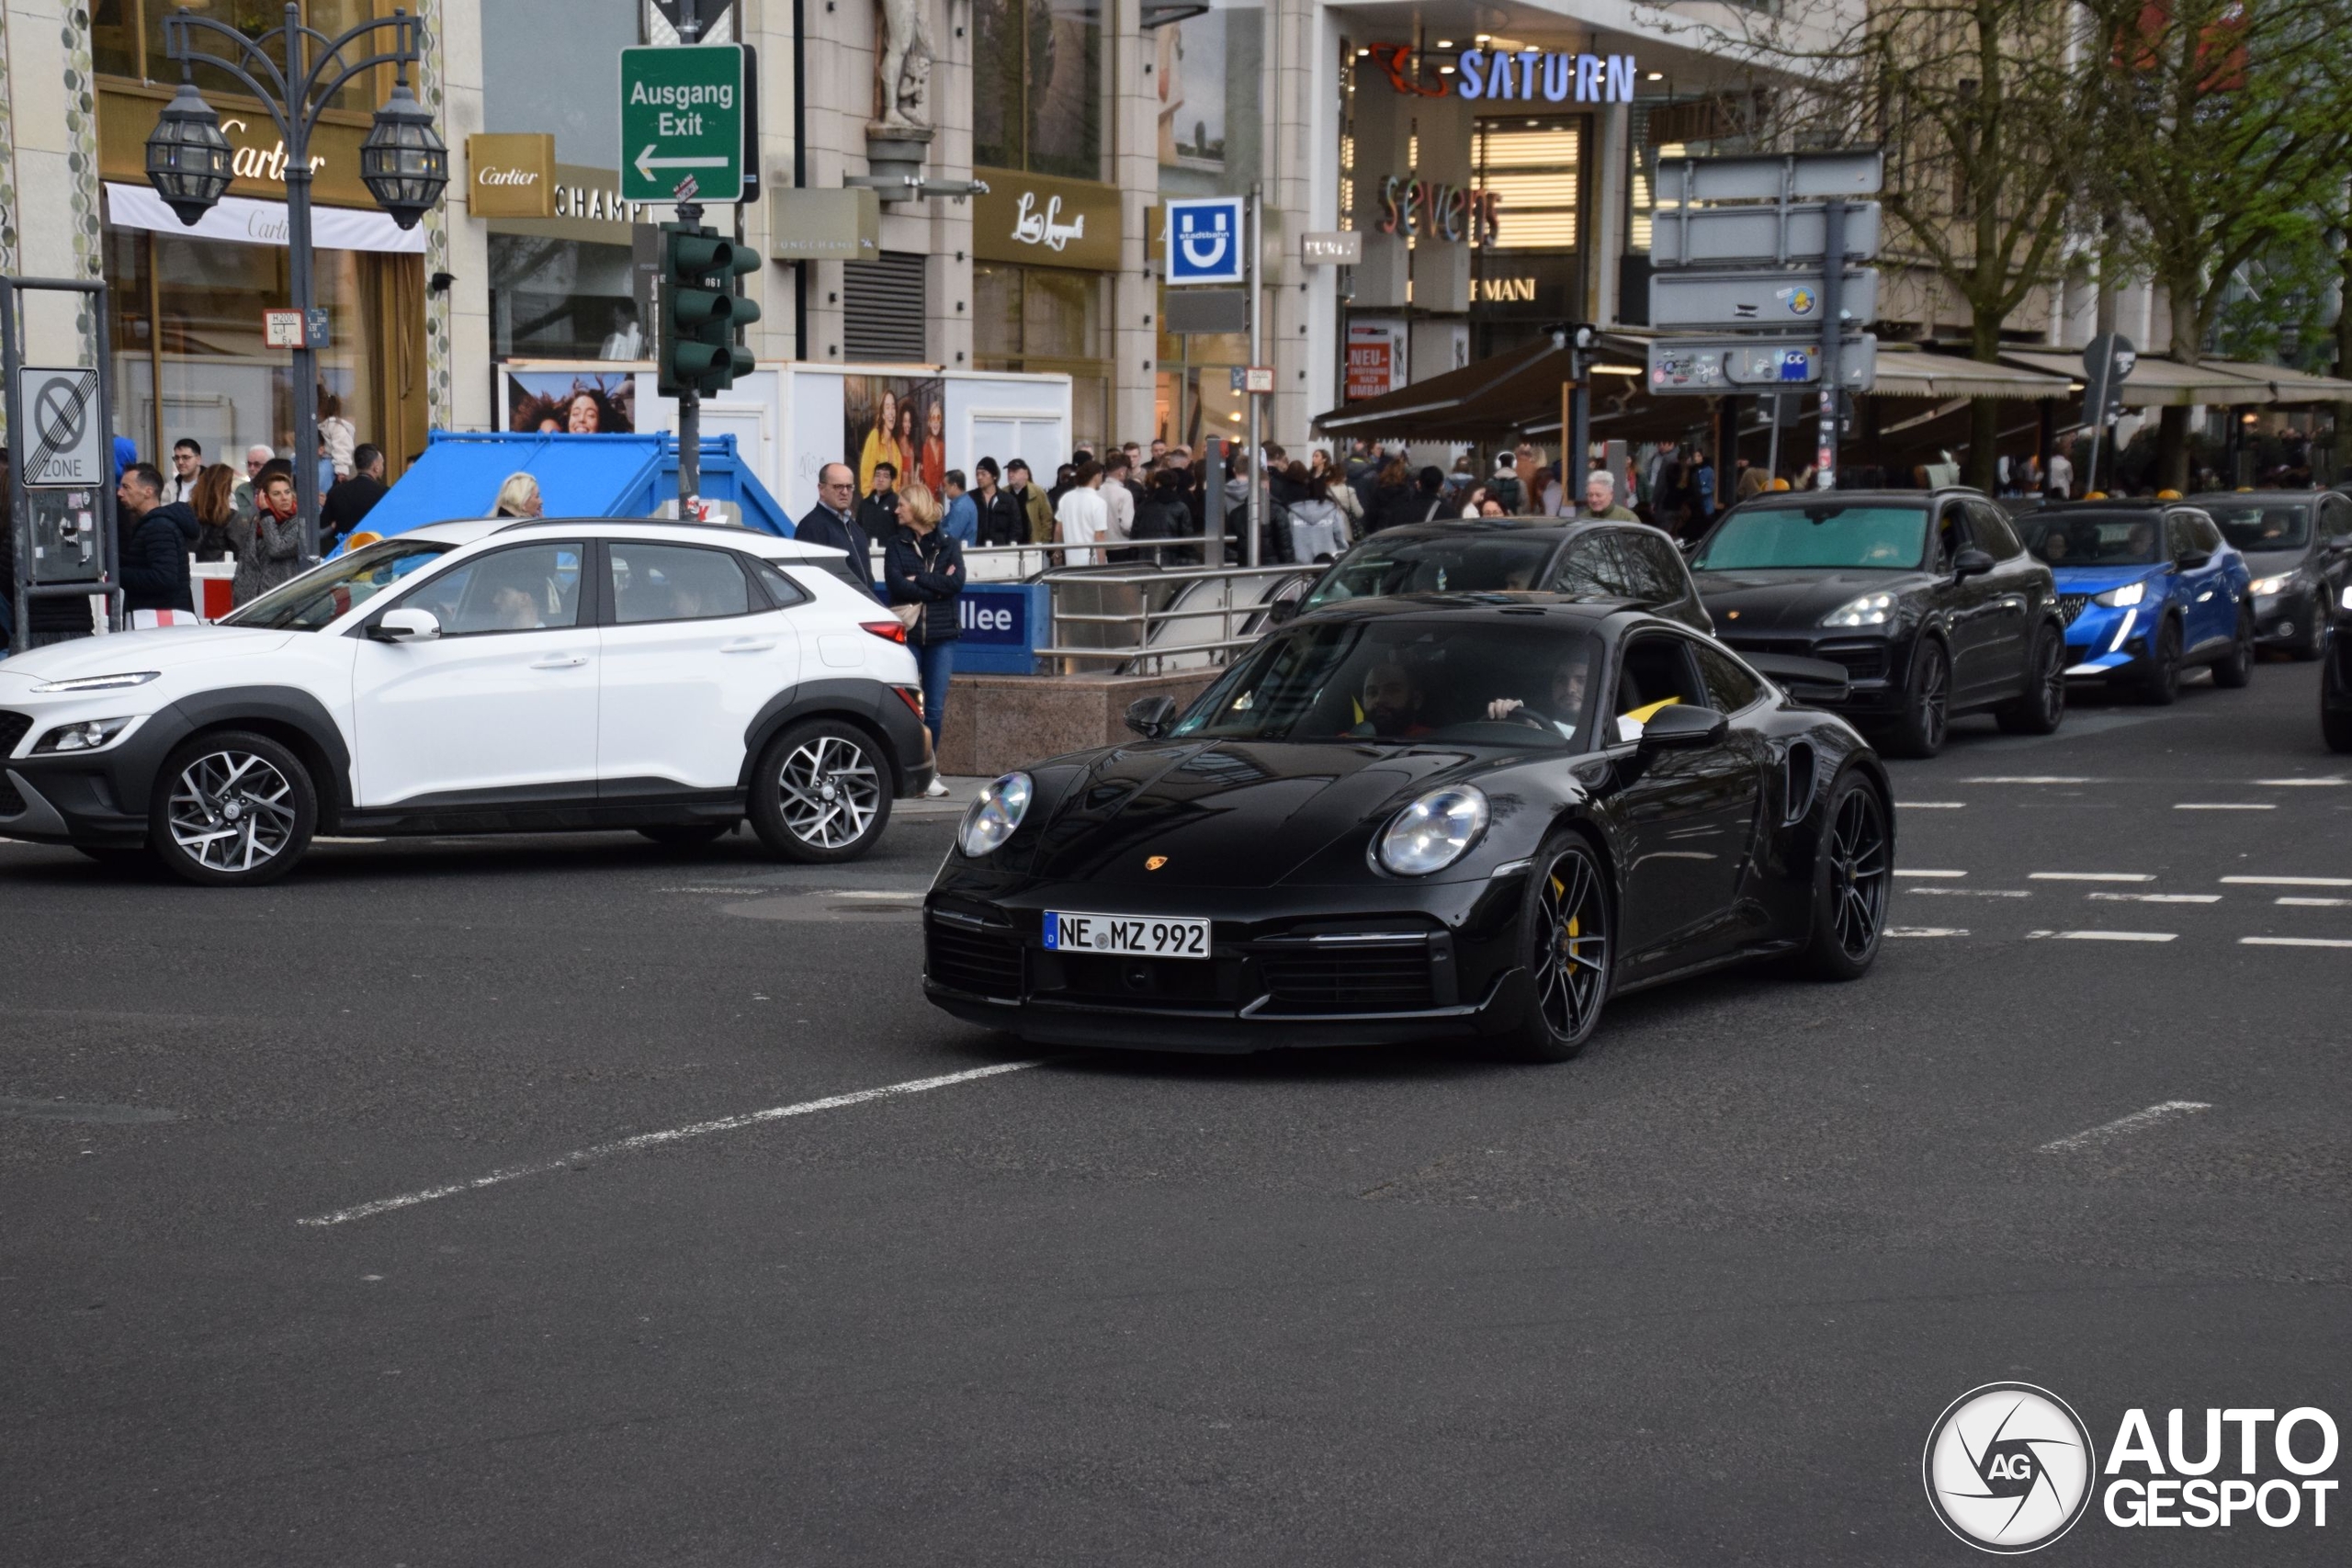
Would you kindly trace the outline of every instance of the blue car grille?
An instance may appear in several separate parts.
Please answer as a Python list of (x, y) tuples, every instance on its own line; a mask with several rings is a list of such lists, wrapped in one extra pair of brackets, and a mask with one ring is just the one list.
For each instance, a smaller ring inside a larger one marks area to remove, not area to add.
[(2059, 594), (2058, 603), (2064, 620), (2070, 625), (2082, 614), (2091, 601), (2088, 594)]

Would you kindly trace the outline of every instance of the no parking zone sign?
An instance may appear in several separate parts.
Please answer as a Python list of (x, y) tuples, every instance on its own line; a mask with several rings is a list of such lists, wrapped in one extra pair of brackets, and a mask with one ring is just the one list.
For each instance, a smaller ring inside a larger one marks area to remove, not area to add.
[(1244, 238), (1247, 202), (1243, 197), (1173, 200), (1166, 203), (1168, 253), (1165, 259), (1166, 279), (1171, 285), (1228, 285), (1245, 282), (1247, 272)]

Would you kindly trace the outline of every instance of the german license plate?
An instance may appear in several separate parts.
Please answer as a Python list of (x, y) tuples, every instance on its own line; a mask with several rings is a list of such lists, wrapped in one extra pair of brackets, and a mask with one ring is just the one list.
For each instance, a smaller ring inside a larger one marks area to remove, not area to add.
[(1044, 944), (1048, 950), (1166, 958), (1204, 959), (1210, 958), (1210, 920), (1204, 919), (1170, 919), (1047, 911), (1043, 919)]

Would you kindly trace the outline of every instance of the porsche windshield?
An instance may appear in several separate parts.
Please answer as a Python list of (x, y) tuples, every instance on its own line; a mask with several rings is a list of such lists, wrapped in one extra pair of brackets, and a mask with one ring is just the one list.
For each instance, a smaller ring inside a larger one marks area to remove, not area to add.
[(1269, 638), (1204, 694), (1172, 730), (1180, 738), (1304, 741), (1484, 744), (1580, 749), (1591, 725), (1589, 711), (1599, 645), (1588, 632), (1565, 623), (1544, 622), (1510, 626), (1450, 619), (1443, 621), (1355, 621), (1300, 626)]
[(2115, 513), (2075, 513), (2028, 514), (2019, 521), (2030, 553), (2054, 568), (2154, 564), (2164, 558), (2159, 551), (2165, 534), (2160, 517), (2153, 512), (2140, 511)]
[(1690, 564), (1694, 570), (1730, 570), (1765, 569), (1914, 569), (1921, 565), (1928, 511), (1923, 504), (1845, 504), (1828, 501), (1740, 508), (1728, 514)]
[(318, 630), (456, 546), (436, 541), (394, 538), (382, 541), (325, 563), (237, 609), (221, 624), (268, 629)]
[(1498, 531), (1385, 541), (1374, 538), (1350, 553), (1329, 570), (1306, 601), (1306, 608), (1353, 599), (1422, 592), (1515, 591), (1537, 588), (1545, 564), (1558, 544), (1554, 535), (1515, 536)]

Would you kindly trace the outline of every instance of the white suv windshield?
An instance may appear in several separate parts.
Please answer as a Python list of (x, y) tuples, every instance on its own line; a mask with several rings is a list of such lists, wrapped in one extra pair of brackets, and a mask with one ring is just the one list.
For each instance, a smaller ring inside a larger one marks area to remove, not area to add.
[(377, 543), (320, 566), (234, 611), (220, 624), (270, 629), (315, 630), (351, 611), (424, 564), (456, 547), (447, 543), (394, 538)]

